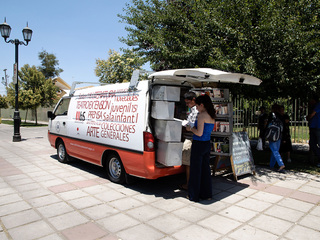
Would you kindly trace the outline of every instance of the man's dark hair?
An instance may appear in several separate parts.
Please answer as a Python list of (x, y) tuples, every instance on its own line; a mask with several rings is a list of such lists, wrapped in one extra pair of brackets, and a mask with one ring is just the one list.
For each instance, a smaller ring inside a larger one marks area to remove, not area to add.
[(184, 98), (189, 100), (193, 100), (197, 97), (195, 93), (191, 91), (189, 92), (188, 92), (184, 94)]

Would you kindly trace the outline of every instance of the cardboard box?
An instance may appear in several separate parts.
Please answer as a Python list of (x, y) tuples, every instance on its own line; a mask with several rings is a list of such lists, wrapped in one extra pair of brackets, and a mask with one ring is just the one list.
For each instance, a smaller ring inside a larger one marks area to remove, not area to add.
[(171, 120), (173, 120), (174, 116), (174, 102), (162, 101), (153, 101), (152, 104), (152, 109), (151, 116), (156, 119)]
[(176, 102), (180, 101), (180, 88), (178, 87), (167, 86), (155, 85), (152, 90), (151, 99), (151, 100), (164, 101), (172, 101)]
[(169, 120), (155, 120), (155, 135), (157, 139), (168, 142), (181, 142), (182, 124), (182, 122), (181, 121)]
[(162, 164), (166, 166), (180, 166), (182, 163), (182, 153), (183, 143), (181, 142), (166, 142), (159, 140), (158, 142), (157, 157), (157, 161)]

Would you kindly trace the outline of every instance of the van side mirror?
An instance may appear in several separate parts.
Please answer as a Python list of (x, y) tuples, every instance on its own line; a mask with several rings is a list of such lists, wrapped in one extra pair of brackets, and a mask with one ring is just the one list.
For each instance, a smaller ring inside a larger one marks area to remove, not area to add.
[(47, 113), (48, 119), (49, 117), (52, 121), (55, 117), (55, 113), (54, 115), (52, 111), (48, 111)]

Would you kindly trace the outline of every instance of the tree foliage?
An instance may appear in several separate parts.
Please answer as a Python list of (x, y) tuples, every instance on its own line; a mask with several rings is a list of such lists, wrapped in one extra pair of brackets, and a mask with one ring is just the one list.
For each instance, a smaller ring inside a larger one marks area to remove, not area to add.
[(131, 50), (126, 50), (122, 55), (114, 50), (109, 50), (109, 56), (107, 60), (99, 59), (96, 60), (96, 64), (95, 73), (99, 78), (99, 82), (104, 83), (112, 83), (127, 82), (131, 80), (132, 72), (136, 69), (140, 69), (144, 62), (138, 55)]
[(41, 61), (41, 66), (38, 67), (38, 70), (42, 72), (46, 79), (53, 78), (59, 76), (60, 73), (64, 71), (58, 67), (59, 63), (59, 62), (54, 54), (50, 54), (46, 51), (45, 50), (41, 52), (40, 51), (38, 56)]
[(191, 0), (132, 0), (131, 4), (126, 4), (125, 15), (118, 15), (127, 26), (128, 35), (121, 40), (143, 57), (145, 61), (149, 61), (153, 70), (196, 67), (209, 67), (227, 71), (247, 73), (255, 76), (263, 80), (261, 86), (257, 88), (243, 86), (239, 87), (230, 86), (234, 92), (240, 92), (253, 97), (272, 98), (278, 96), (306, 97), (306, 93), (319, 91), (320, 57), (319, 39), (320, 22), (319, 24), (320, 1), (315, 0)]
[[(35, 66), (30, 67), (27, 63), (20, 70), (18, 74), (19, 78), (19, 94), (18, 96), (19, 108), (27, 110), (32, 108), (35, 112), (36, 120), (37, 125), (37, 109), (39, 106), (46, 107), (51, 106), (54, 102), (56, 98), (57, 87), (54, 86), (51, 79), (46, 79), (42, 72), (38, 71)], [(8, 101), (13, 107), (15, 104), (15, 84), (11, 83), (8, 89)]]

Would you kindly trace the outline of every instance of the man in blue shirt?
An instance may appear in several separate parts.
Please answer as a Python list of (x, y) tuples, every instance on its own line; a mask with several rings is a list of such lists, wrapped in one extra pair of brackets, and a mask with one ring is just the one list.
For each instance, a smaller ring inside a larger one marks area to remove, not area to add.
[(311, 109), (310, 114), (306, 117), (309, 122), (309, 128), (310, 138), (309, 142), (310, 150), (312, 150), (317, 157), (318, 161), (318, 162), (317, 166), (320, 167), (320, 104), (318, 96), (314, 96), (310, 101), (310, 105)]

